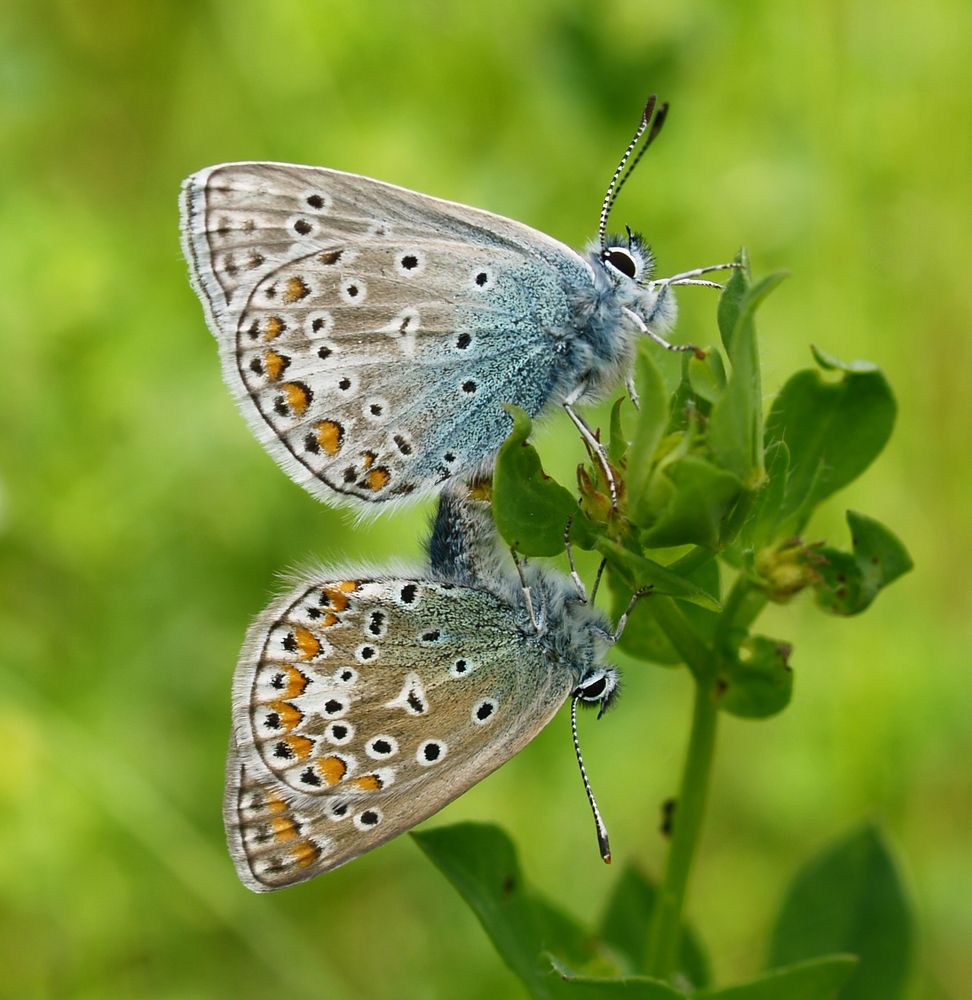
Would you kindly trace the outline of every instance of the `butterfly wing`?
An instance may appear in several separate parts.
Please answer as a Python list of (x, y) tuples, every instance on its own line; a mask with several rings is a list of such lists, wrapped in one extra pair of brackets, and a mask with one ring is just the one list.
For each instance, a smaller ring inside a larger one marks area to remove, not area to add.
[(234, 684), (234, 738), (228, 766), (225, 817), (230, 849), (242, 881), (253, 890), (266, 891), (299, 882), (340, 865), (408, 829), (434, 813), (516, 753), (548, 722), (570, 692), (570, 674), (546, 661), (535, 638), (520, 632), (521, 622), (511, 604), (487, 590), (407, 576), (323, 576), (304, 583), (262, 614), (249, 632)]
[(210, 326), (219, 343), (224, 375), (257, 436), (290, 476), (320, 498), (376, 503), (429, 493), (450, 476), (479, 468), (497, 451), (511, 424), (500, 403), (515, 403), (535, 415), (577, 375), (576, 289), (591, 286), (591, 268), (576, 252), (534, 229), (492, 214), (361, 177), (327, 169), (268, 163), (239, 163), (211, 167), (187, 178), (182, 201), (183, 248)]

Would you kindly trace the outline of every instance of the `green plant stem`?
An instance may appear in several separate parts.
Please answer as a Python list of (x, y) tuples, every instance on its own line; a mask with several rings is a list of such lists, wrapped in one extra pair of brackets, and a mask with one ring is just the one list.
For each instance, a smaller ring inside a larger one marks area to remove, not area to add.
[(714, 751), (718, 711), (707, 684), (696, 683), (696, 690), (690, 739), (672, 824), (671, 839), (664, 873), (650, 927), (645, 969), (649, 975), (662, 980), (668, 980), (676, 968), (684, 902), (703, 817)]
[(705, 684), (712, 669), (713, 658), (707, 646), (698, 637), (697, 633), (676, 602), (671, 598), (661, 595), (652, 597), (649, 605), (656, 620), (667, 638), (686, 664), (698, 683)]
[(741, 573), (736, 579), (723, 605), (723, 609), (718, 621), (716, 633), (717, 645), (727, 637), (731, 629), (748, 629), (767, 603), (767, 598), (764, 592), (751, 584)]
[(695, 545), (691, 550), (668, 566), (672, 571), (684, 576), (713, 560), (717, 554), (715, 550)]

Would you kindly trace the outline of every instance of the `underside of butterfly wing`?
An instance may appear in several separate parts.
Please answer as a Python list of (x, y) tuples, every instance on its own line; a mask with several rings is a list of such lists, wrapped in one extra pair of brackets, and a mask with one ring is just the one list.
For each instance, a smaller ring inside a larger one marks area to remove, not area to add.
[(225, 818), (231, 851), (243, 883), (259, 891), (290, 885), (342, 864), (424, 820), (516, 753), (548, 722), (569, 693), (573, 678), (567, 667), (547, 661), (537, 636), (524, 629), (524, 612), (489, 590), (406, 576), (327, 575), (306, 581), (263, 613), (249, 632), (234, 686), (234, 735), (228, 767)]
[(534, 416), (567, 392), (590, 361), (589, 350), (578, 336), (577, 292), (591, 286), (590, 268), (575, 252), (533, 229), (503, 218), (371, 180), (326, 169), (272, 164), (230, 164), (202, 171), (186, 181), (183, 200), (184, 249), (210, 325), (219, 340), (224, 374), (257, 436), (292, 478), (320, 497), (372, 504), (428, 494), (453, 475), (479, 470), (494, 454), (511, 427), (501, 403), (515, 403)]

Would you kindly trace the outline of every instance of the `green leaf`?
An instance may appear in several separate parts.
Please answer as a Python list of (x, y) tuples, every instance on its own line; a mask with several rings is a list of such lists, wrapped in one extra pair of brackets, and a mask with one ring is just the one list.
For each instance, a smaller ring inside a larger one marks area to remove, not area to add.
[(837, 951), (854, 952), (861, 961), (841, 995), (841, 1000), (896, 1000), (904, 994), (912, 948), (913, 918), (894, 863), (881, 835), (872, 825), (866, 825), (838, 842), (804, 867), (794, 879), (788, 891), (772, 935), (768, 966), (775, 966)]
[(564, 550), (564, 532), (569, 519), (576, 524), (586, 519), (570, 492), (544, 473), (538, 453), (528, 442), (532, 426), (529, 416), (518, 407), (507, 406), (514, 423), (513, 430), (500, 449), (494, 472), (492, 502), (496, 526), (503, 538), (523, 556), (555, 556)]
[(826, 377), (814, 369), (801, 370), (789, 379), (775, 400), (767, 417), (765, 435), (767, 450), (777, 442), (784, 442), (789, 456), (785, 485), (774, 519), (765, 511), (762, 518), (765, 523), (773, 522), (774, 537), (799, 534), (817, 504), (861, 474), (880, 452), (888, 440), (895, 420), (896, 404), (890, 388), (882, 373), (873, 366), (863, 362), (840, 366), (832, 359), (826, 359), (825, 368), (830, 374)]
[(750, 287), (738, 298), (740, 283), (745, 280), (737, 270), (727, 284), (723, 296), (730, 295), (730, 305), (720, 311), (720, 325), (734, 315), (735, 319), (731, 332), (722, 331), (732, 368), (728, 384), (713, 407), (709, 420), (708, 443), (712, 455), (723, 467), (732, 472), (749, 488), (754, 489), (761, 485), (763, 478), (763, 443), (761, 429), (762, 396), (754, 317), (756, 309), (763, 300), (786, 276), (782, 273), (772, 274)]
[(819, 580), (815, 583), (816, 601), (823, 609), (839, 615), (852, 615), (861, 612), (871, 604), (881, 589), (911, 569), (913, 564), (905, 548), (892, 532), (876, 520), (854, 511), (847, 511), (847, 520), (851, 531), (853, 555), (830, 547), (814, 548), (814, 568)]
[(721, 396), (727, 383), (727, 378), (722, 356), (718, 351), (708, 351), (703, 361), (692, 355), (688, 355), (687, 370), (688, 381), (696, 397), (713, 405)]
[[(583, 956), (583, 942), (592, 938), (569, 918), (547, 903), (535, 903), (523, 878), (512, 842), (498, 827), (488, 824), (462, 823), (411, 834), (414, 840), (429, 858), (449, 880), (476, 915), (503, 960), (524, 983), (532, 995), (539, 998), (558, 997), (560, 983), (550, 975), (546, 952), (552, 950), (577, 960)], [(591, 958), (596, 958), (591, 942)]]
[(604, 555), (626, 584), (633, 590), (652, 585), (654, 594), (667, 595), (691, 602), (712, 611), (718, 611), (721, 607), (716, 599), (696, 584), (652, 560), (638, 554), (601, 535), (596, 541), (596, 547)]
[(564, 965), (551, 957), (551, 965), (556, 973), (562, 978), (554, 995), (563, 1000), (614, 1000), (618, 998), (625, 1000), (685, 1000), (688, 995), (659, 980), (636, 976), (609, 979), (605, 978), (576, 975)]
[(791, 648), (788, 644), (762, 636), (752, 635), (742, 639), (737, 649), (726, 656), (721, 665), (717, 690), (719, 707), (733, 715), (746, 718), (763, 718), (778, 713), (789, 703), (792, 693), (792, 670), (787, 663)]
[(774, 440), (766, 446), (764, 457), (767, 478), (756, 496), (748, 517), (740, 532), (739, 541), (742, 548), (757, 549), (768, 544), (775, 537), (787, 484), (789, 469), (789, 449), (784, 441)]
[(745, 984), (694, 994), (694, 1000), (835, 1000), (838, 996), (843, 1000), (849, 995), (840, 989), (851, 975), (858, 961), (853, 955), (830, 955), (771, 971)]
[(854, 553), (861, 567), (862, 575), (869, 588), (876, 592), (913, 568), (911, 557), (899, 539), (887, 528), (875, 519), (849, 509), (846, 515), (851, 534)]
[(743, 246), (736, 256), (735, 261), (743, 266), (732, 271), (719, 298), (717, 313), (717, 321), (725, 350), (730, 353), (733, 335), (736, 329), (742, 301), (751, 285), (750, 263), (747, 250)]
[[(626, 958), (631, 971), (644, 970), (650, 922), (657, 895), (657, 886), (635, 866), (629, 863), (624, 867), (615, 883), (600, 923), (599, 933), (602, 940)], [(709, 984), (711, 978), (708, 959), (700, 943), (690, 928), (682, 927), (676, 973), (696, 990)]]
[(649, 523), (640, 538), (646, 547), (664, 547), (688, 544), (695, 544), (710, 548), (716, 547), (721, 536), (725, 517), (739, 496), (742, 486), (738, 477), (701, 457), (689, 454), (658, 469), (644, 503), (637, 510), (638, 523)]
[[(681, 656), (671, 644), (658, 622), (650, 599), (640, 600), (630, 614), (618, 645), (629, 655), (661, 666), (675, 666), (682, 662)], [(712, 611), (692, 603), (685, 603), (682, 608), (696, 635), (705, 642), (713, 636), (718, 616)], [(699, 586), (706, 593), (718, 597), (720, 588), (720, 574), (718, 561), (712, 560), (684, 574), (684, 578)], [(613, 571), (609, 571), (609, 582), (613, 598), (612, 607), (615, 620), (628, 605), (632, 591)]]
[(664, 432), (669, 412), (669, 403), (667, 391), (653, 356), (654, 352), (647, 342), (639, 341), (636, 360), (636, 384), (639, 395), (639, 408), (637, 423), (628, 461), (625, 480), (631, 510), (637, 509), (649, 481), (658, 445)]
[(620, 396), (613, 404), (610, 417), (610, 435), (608, 447), (608, 458), (612, 466), (619, 468), (629, 449), (629, 442), (626, 437), (621, 418), (621, 409), (626, 397)]

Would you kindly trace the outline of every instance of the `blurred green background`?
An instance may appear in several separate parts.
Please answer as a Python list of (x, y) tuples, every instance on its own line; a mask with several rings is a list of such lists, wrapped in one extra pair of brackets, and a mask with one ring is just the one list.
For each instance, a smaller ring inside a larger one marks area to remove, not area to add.
[[(966, 0), (730, 4), (687, 0), (589, 4), (536, 0), (484, 4), (275, 2), (6, 2), (0, 24), (0, 381), (0, 966), (4, 990), (21, 997), (466, 997), (520, 995), (470, 913), (407, 837), (314, 882), (265, 898), (240, 887), (225, 851), (220, 814), (231, 674), (246, 624), (265, 602), (278, 571), (308, 561), (417, 556), (430, 511), (421, 508), (358, 526), (293, 486), (251, 437), (220, 379), (217, 357), (178, 249), (177, 192), (182, 176), (214, 161), (269, 158), (345, 168), (506, 214), (578, 246), (594, 233), (602, 192), (650, 90), (672, 101), (669, 125), (623, 195), (614, 220), (646, 231), (666, 272), (728, 259), (747, 243), (757, 274), (785, 266), (793, 275), (760, 312), (767, 395), (810, 359), (808, 345), (881, 364), (899, 395), (899, 424), (886, 455), (815, 523), (811, 534), (844, 544), (843, 507), (862, 509), (901, 533), (917, 566), (859, 620), (824, 618), (804, 598), (772, 613), (762, 630), (795, 641), (796, 700), (779, 718), (755, 724), (726, 717), (690, 910), (724, 983), (755, 972), (784, 882), (807, 857), (866, 817), (887, 829), (917, 906), (919, 937), (913, 997), (960, 997), (972, 977), (970, 598), (970, 280), (972, 248), (972, 8)], [(523, 753), (432, 821), (497, 820), (517, 839), (527, 877), (577, 916), (589, 917), (605, 899), (613, 873), (599, 862), (563, 716)], [(659, 805), (674, 789), (687, 729), (691, 686), (681, 673), (631, 664), (620, 709), (581, 734), (617, 856), (659, 870)], [(683, 290), (681, 338), (713, 342), (715, 295)], [(547, 424), (540, 444), (565, 476), (580, 456), (576, 437), (560, 419)]]

